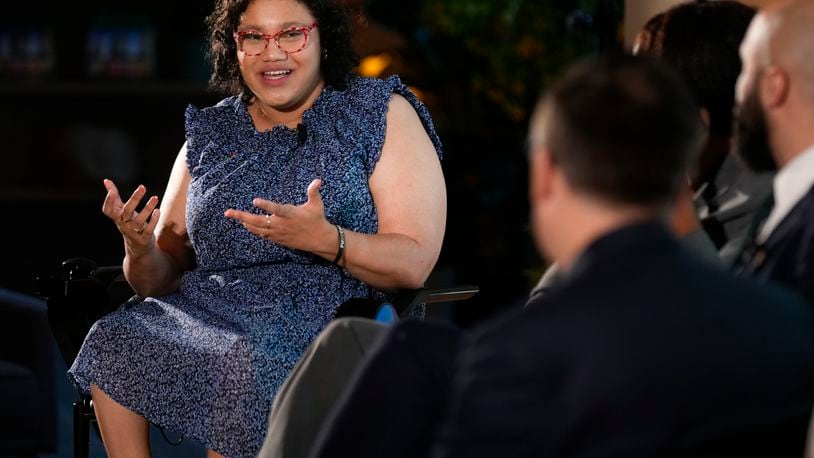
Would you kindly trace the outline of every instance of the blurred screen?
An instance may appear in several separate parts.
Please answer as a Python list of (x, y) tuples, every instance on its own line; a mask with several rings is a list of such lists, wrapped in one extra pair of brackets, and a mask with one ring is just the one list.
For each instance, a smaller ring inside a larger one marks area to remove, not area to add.
[(0, 75), (15, 77), (34, 77), (50, 75), (54, 68), (54, 53), (53, 36), (49, 29), (32, 27), (14, 27), (12, 28), (0, 28)]
[(153, 76), (155, 69), (155, 30), (150, 26), (124, 26), (94, 25), (89, 29), (87, 47), (87, 68), (89, 76), (112, 77), (133, 77), (137, 78)]

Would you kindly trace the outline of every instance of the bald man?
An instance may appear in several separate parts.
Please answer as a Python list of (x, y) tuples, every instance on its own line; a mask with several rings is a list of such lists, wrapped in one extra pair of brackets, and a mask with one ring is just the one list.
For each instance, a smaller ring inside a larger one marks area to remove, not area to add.
[(773, 185), (773, 200), (767, 202), (764, 222), (754, 224), (753, 241), (739, 258), (739, 269), (762, 280), (773, 280), (802, 293), (810, 304), (814, 304), (814, 184), (814, 26), (814, 2), (808, 0), (784, 3), (761, 12), (753, 21), (741, 47), (742, 69), (736, 88), (735, 148), (738, 155), (755, 171), (778, 170)]

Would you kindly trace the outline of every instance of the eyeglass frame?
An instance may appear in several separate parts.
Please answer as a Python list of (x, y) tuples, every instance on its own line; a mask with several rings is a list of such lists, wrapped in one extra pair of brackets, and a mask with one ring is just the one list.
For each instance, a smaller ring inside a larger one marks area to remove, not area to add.
[[(273, 34), (267, 34), (255, 31), (238, 31), (233, 34), (235, 40), (239, 51), (244, 53), (245, 56), (252, 57), (262, 55), (268, 48), (269, 43), (273, 39), (275, 44), (280, 51), (286, 53), (286, 55), (296, 53), (301, 51), (307, 46), (309, 34), (313, 29), (318, 27), (318, 21), (314, 21), (310, 26), (296, 26), (281, 30)], [(292, 31), (298, 31), (304, 34), (303, 46), (295, 51), (286, 51), (280, 46), (279, 37), (283, 34)], [(239, 38), (249, 34), (254, 35), (260, 35), (265, 41), (265, 46), (263, 50), (256, 54), (249, 54), (244, 51)]]

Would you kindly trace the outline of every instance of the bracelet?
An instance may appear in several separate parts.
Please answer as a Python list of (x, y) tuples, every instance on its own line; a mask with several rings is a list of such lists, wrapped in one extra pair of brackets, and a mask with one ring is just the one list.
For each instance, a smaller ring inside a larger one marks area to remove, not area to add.
[(340, 225), (335, 225), (338, 233), (338, 251), (335, 258), (332, 262), (335, 266), (340, 261), (343, 256), (345, 247), (345, 237), (344, 230)]

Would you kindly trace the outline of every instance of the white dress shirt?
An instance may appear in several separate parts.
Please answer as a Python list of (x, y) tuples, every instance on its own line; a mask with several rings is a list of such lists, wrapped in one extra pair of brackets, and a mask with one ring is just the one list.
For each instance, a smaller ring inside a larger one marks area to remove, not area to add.
[(801, 200), (814, 184), (814, 144), (805, 150), (791, 161), (777, 173), (773, 182), (774, 200), (774, 206), (769, 216), (761, 228), (757, 238), (758, 243), (764, 243), (797, 203)]

